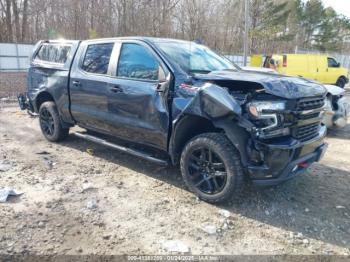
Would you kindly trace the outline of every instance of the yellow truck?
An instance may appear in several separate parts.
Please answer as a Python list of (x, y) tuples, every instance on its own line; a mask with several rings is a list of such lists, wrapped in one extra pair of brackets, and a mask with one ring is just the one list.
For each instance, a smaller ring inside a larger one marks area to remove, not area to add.
[(324, 84), (336, 85), (342, 88), (349, 82), (349, 72), (347, 68), (342, 68), (335, 58), (325, 55), (303, 54), (285, 54), (281, 55), (277, 54), (268, 56), (256, 55), (252, 55), (250, 66), (253, 67), (262, 67), (276, 70), (280, 74), (298, 77), (302, 77), (314, 80)]

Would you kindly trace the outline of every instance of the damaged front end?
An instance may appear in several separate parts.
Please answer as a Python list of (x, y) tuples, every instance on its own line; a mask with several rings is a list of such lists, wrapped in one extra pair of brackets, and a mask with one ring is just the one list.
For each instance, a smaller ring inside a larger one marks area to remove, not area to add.
[(337, 86), (331, 85), (324, 85), (327, 90), (327, 97), (325, 105), (325, 112), (323, 122), (329, 129), (334, 129), (343, 128), (347, 125), (350, 112), (350, 104), (348, 100), (343, 95), (345, 94), (345, 90)]
[(275, 98), (274, 102), (252, 102), (247, 105), (246, 115), (249, 119), (257, 128), (255, 133), (251, 133), (251, 137), (247, 146), (247, 150), (249, 162), (247, 168), (248, 173), (256, 184), (265, 185), (273, 185), (289, 179), (303, 172), (312, 163), (320, 160), (324, 153), (326, 147), (323, 140), (326, 134), (326, 127), (321, 124), (323, 113), (324, 101), (324, 97), (311, 98), (292, 100), (286, 100)]
[(215, 127), (222, 129), (240, 153), (242, 165), (254, 184), (261, 185), (275, 185), (287, 180), (303, 172), (313, 163), (321, 159), (327, 147), (323, 140), (326, 134), (326, 128), (322, 123), (326, 92), (322, 86), (311, 83), (315, 86), (312, 92), (308, 82), (287, 78), (264, 76), (258, 81), (256, 75), (247, 79), (246, 72), (243, 78), (236, 75), (230, 76), (226, 73), (210, 74), (197, 77), (198, 82), (205, 83), (197, 92), (191, 103), (185, 108), (184, 113), (200, 115), (209, 119), (214, 123)]

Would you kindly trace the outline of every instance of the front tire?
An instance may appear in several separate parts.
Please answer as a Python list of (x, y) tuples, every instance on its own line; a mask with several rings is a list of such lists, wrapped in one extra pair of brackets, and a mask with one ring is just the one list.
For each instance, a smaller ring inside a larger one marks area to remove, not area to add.
[(50, 101), (46, 102), (45, 102), (40, 106), (39, 113), (39, 121), (41, 129), (42, 132), (46, 139), (52, 142), (57, 142), (61, 141), (67, 137), (69, 133), (69, 128), (63, 128), (62, 125), (57, 108), (54, 102)]
[(232, 198), (242, 187), (244, 176), (239, 153), (236, 149), (224, 134), (216, 133), (206, 133), (195, 137), (188, 142), (182, 153), (180, 162), (182, 175), (185, 182), (189, 189), (197, 195), (202, 200), (212, 203), (218, 203), (225, 202)]
[(342, 77), (340, 77), (337, 81), (336, 85), (339, 87), (344, 88), (345, 88), (346, 82), (346, 80)]

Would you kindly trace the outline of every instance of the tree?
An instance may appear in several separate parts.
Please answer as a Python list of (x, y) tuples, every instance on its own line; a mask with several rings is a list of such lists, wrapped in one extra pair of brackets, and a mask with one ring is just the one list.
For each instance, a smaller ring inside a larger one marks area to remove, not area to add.
[[(0, 42), (27, 42), (34, 43), (41, 39), (60, 37), (71, 39), (83, 39), (101, 37), (110, 37), (136, 35), (179, 38), (189, 40), (198, 40), (224, 54), (241, 53), (243, 48), (244, 18), (244, 0), (93, 0), (0, 0)], [(324, 9), (321, 0), (250, 0), (250, 48), (253, 53), (291, 52), (298, 46), (305, 48), (316, 48), (322, 50), (350, 50), (349, 44), (345, 43), (345, 38), (349, 36), (349, 20)]]
[(10, 42), (14, 41), (13, 40), (12, 20), (11, 4), (11, 0), (6, 0), (6, 17), (7, 35), (7, 40)]
[[(346, 20), (338, 16), (336, 12), (331, 8), (327, 8), (324, 12), (324, 17), (320, 26), (318, 30), (314, 36), (314, 42), (313, 46), (317, 49), (321, 51), (340, 51), (342, 46), (343, 41), (345, 36), (349, 36), (349, 30), (338, 30), (346, 27)], [(342, 27), (335, 27), (335, 25), (339, 25), (342, 24)]]
[(324, 18), (324, 8), (321, 0), (310, 0), (305, 3), (299, 0), (298, 3), (299, 3), (297, 15), (298, 27), (302, 30), (301, 37), (303, 40), (302, 47), (306, 48), (310, 48), (312, 45), (313, 38), (316, 31), (319, 30)]
[(287, 2), (277, 3), (271, 0), (252, 0), (251, 5), (251, 13), (250, 15), (252, 19), (250, 35), (251, 37), (251, 49), (253, 53), (258, 52), (262, 45), (264, 48), (265, 52), (276, 52), (277, 47), (281, 41), (287, 41), (293, 37), (289, 32), (287, 24), (288, 19), (290, 11), (289, 7)]

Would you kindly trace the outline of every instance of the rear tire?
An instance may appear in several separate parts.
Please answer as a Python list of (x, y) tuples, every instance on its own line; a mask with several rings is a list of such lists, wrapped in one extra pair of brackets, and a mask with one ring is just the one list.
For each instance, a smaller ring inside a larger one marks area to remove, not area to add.
[(339, 87), (344, 88), (345, 88), (346, 82), (346, 80), (342, 77), (340, 77), (337, 81), (336, 85)]
[(40, 106), (39, 113), (39, 121), (41, 129), (42, 132), (46, 139), (52, 142), (57, 142), (61, 141), (66, 138), (69, 134), (69, 128), (63, 128), (62, 125), (57, 108), (54, 102), (50, 101), (46, 102), (45, 102)]
[(182, 153), (180, 162), (182, 175), (187, 187), (201, 199), (207, 202), (216, 203), (226, 202), (233, 197), (241, 190), (243, 184), (244, 178), (239, 152), (236, 149), (224, 134), (216, 133), (206, 133), (195, 137), (188, 142)]

